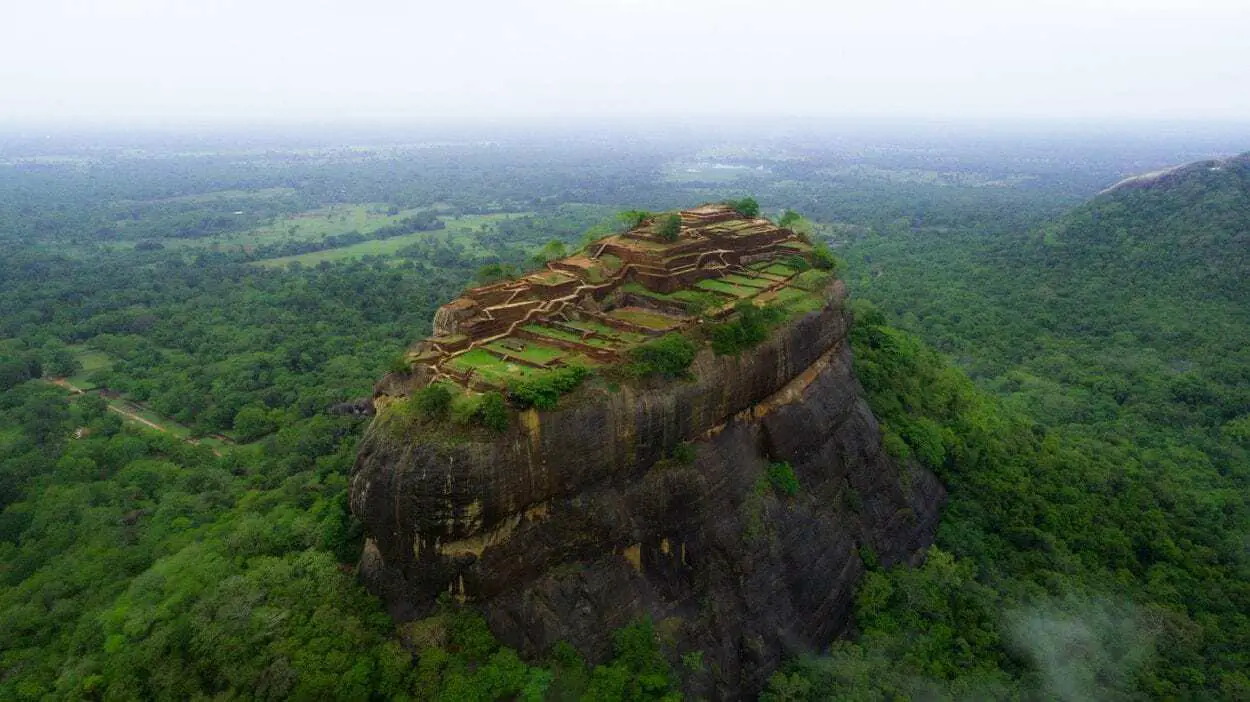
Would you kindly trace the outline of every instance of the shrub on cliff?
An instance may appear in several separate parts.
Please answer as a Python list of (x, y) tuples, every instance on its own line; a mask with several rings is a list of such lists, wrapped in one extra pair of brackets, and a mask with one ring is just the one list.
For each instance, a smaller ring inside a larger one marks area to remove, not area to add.
[(667, 378), (675, 378), (685, 376), (697, 352), (697, 347), (691, 340), (678, 334), (669, 334), (629, 350), (629, 362), (625, 367), (625, 372), (635, 377), (645, 377), (659, 374)]
[(554, 409), (560, 396), (577, 388), (590, 372), (583, 366), (571, 366), (566, 368), (553, 370), (543, 375), (523, 381), (516, 381), (508, 385), (508, 398), (515, 405), (521, 408), (533, 407), (544, 410)]
[(841, 267), (839, 260), (826, 245), (822, 243), (817, 243), (810, 255), (813, 267), (821, 270), (832, 271), (836, 271)]
[(485, 427), (501, 433), (507, 429), (509, 418), (508, 408), (501, 393), (492, 391), (479, 395), (460, 395), (451, 402), (450, 413), (453, 422), (464, 425), (476, 425)]
[(782, 263), (800, 272), (808, 270), (811, 266), (807, 258), (799, 254), (794, 254), (783, 259)]
[(826, 286), (832, 277), (832, 273), (828, 271), (818, 270), (807, 270), (798, 275), (789, 282), (792, 287), (811, 292), (821, 289)]
[(442, 419), (446, 417), (450, 408), (452, 400), (452, 393), (444, 384), (434, 383), (426, 386), (415, 393), (412, 401), (419, 416), (426, 419)]
[(787, 462), (777, 462), (770, 465), (767, 472), (768, 481), (777, 493), (792, 497), (798, 493), (800, 485), (792, 466)]
[(733, 355), (756, 345), (767, 338), (769, 326), (779, 321), (784, 314), (779, 310), (767, 307), (758, 307), (749, 301), (740, 301), (735, 306), (736, 317), (731, 321), (710, 326), (712, 348), (718, 355)]
[(394, 357), (390, 362), (387, 369), (389, 373), (404, 374), (410, 373), (412, 369), (407, 353), (403, 352)]

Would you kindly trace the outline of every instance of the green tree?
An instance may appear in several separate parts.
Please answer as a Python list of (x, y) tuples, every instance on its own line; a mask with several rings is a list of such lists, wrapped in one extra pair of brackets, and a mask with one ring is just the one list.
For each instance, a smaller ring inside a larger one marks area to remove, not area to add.
[(656, 232), (658, 237), (667, 242), (675, 242), (679, 237), (681, 229), (681, 219), (679, 215), (675, 214), (671, 214), (661, 218)]
[(60, 345), (47, 348), (43, 368), (46, 373), (55, 377), (66, 377), (74, 375), (82, 370), (81, 361), (67, 348)]
[(442, 383), (432, 383), (420, 389), (414, 394), (413, 401), (418, 412), (424, 419), (440, 420), (446, 418), (450, 409), (453, 397), (451, 391)]
[(815, 245), (810, 255), (812, 266), (820, 270), (832, 271), (836, 273), (840, 269), (841, 265), (839, 260), (826, 244), (820, 242)]
[(618, 213), (617, 218), (628, 229), (633, 229), (638, 227), (649, 218), (651, 217), (651, 213), (643, 210), (629, 210)]
[(240, 440), (245, 442), (252, 441), (273, 432), (277, 427), (270, 412), (263, 407), (254, 405), (250, 405), (240, 410), (235, 416), (233, 422), (233, 427)]
[(679, 334), (671, 333), (657, 339), (644, 343), (628, 351), (629, 362), (625, 368), (626, 372), (637, 377), (644, 377), (657, 374), (667, 378), (676, 378), (685, 376), (697, 353), (697, 346), (689, 339)]
[(760, 212), (760, 207), (755, 198), (749, 196), (738, 200), (731, 200), (726, 203), (741, 215), (745, 217), (758, 217)]
[(780, 218), (778, 222), (778, 225), (783, 228), (791, 228), (800, 222), (803, 217), (793, 210), (787, 209)]

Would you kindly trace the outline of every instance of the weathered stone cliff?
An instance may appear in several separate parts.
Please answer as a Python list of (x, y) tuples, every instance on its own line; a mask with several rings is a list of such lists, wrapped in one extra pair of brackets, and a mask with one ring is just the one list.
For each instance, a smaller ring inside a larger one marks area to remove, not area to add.
[[(849, 628), (852, 596), (869, 552), (883, 564), (917, 560), (934, 535), (944, 490), (933, 475), (914, 463), (902, 463), (883, 452), (878, 427), (852, 371), (843, 286), (830, 285), (825, 308), (790, 321), (759, 346), (734, 358), (702, 350), (692, 367), (694, 379), (640, 387), (585, 386), (550, 412), (521, 412), (505, 434), (455, 438), (397, 434), (381, 412), (363, 440), (352, 480), (352, 508), (368, 531), (361, 575), (401, 622), (425, 615), (439, 594), (448, 591), (480, 605), (497, 637), (526, 654), (539, 657), (563, 639), (595, 661), (610, 656), (611, 631), (648, 614), (676, 644), (676, 652), (703, 650), (703, 672), (684, 671), (689, 691), (720, 699), (756, 693), (787, 652), (816, 650)], [(769, 487), (768, 466), (788, 461), (802, 486), (794, 497)], [(682, 441), (695, 447), (693, 462), (665, 458)], [(382, 393), (404, 392), (403, 378), (392, 378), (378, 387)]]

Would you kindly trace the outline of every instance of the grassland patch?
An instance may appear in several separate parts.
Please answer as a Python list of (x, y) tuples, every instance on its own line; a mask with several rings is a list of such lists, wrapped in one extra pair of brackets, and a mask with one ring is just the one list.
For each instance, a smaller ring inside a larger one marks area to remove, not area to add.
[(758, 290), (725, 282), (719, 279), (700, 280), (695, 286), (701, 289), (730, 295), (736, 298), (745, 298), (750, 297), (756, 294)]
[(411, 245), (423, 241), (444, 237), (454, 243), (464, 247), (471, 255), (483, 256), (489, 253), (481, 244), (475, 234), (483, 227), (503, 219), (522, 216), (532, 213), (502, 213), (479, 215), (465, 215), (455, 219), (443, 218), (445, 229), (416, 232), (387, 239), (371, 240), (348, 246), (301, 254), (257, 261), (254, 265), (269, 267), (282, 267), (294, 262), (313, 267), (323, 261), (335, 262), (362, 258), (368, 256), (390, 256)]
[(638, 308), (627, 308), (615, 309), (609, 313), (611, 317), (636, 324), (650, 329), (661, 330), (671, 329), (679, 324), (680, 320)]
[[(543, 365), (560, 358), (566, 353), (561, 349), (526, 340), (510, 339), (505, 345), (505, 340), (501, 340), (490, 343), (485, 347), (501, 354), (521, 359), (539, 365)], [(509, 348), (513, 345), (517, 348)]]
[(81, 366), (81, 370), (74, 375), (66, 378), (67, 382), (84, 391), (96, 389), (99, 385), (90, 379), (92, 375), (99, 371), (112, 369), (113, 359), (105, 352), (81, 346), (71, 346), (67, 349), (75, 356)]

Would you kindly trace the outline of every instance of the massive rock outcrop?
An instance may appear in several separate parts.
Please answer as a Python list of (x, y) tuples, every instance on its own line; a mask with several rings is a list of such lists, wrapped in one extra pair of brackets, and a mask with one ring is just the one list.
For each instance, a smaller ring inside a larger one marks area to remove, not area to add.
[[(844, 286), (835, 280), (825, 291), (826, 306), (776, 327), (768, 340), (738, 356), (719, 356), (704, 348), (692, 366), (693, 379), (636, 385), (592, 384), (563, 399), (554, 411), (516, 413), (507, 432), (452, 437), (420, 430), (404, 435), (381, 411), (362, 442), (352, 481), (352, 508), (368, 532), (360, 574), (400, 622), (422, 617), (444, 591), (482, 606), (495, 635), (527, 656), (542, 656), (558, 641), (568, 641), (594, 661), (610, 656), (612, 630), (649, 615), (677, 653), (702, 650), (705, 665), (698, 673), (681, 668), (689, 692), (713, 698), (736, 698), (757, 693), (787, 653), (817, 650), (848, 629), (853, 592), (870, 558), (885, 564), (917, 561), (933, 537), (945, 492), (934, 476), (917, 464), (894, 459), (882, 450), (880, 432), (852, 370)], [(772, 488), (766, 474), (771, 464), (790, 464), (801, 488), (792, 496)], [(403, 394), (412, 382), (394, 375), (378, 386), (381, 394)]]

